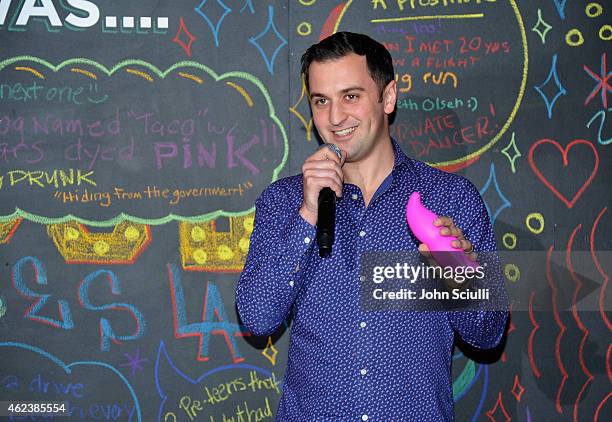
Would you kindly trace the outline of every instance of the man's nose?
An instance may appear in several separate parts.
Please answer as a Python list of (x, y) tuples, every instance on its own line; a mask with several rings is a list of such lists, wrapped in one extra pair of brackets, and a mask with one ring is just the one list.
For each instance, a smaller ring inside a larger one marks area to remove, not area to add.
[(341, 125), (346, 118), (346, 113), (342, 105), (333, 101), (330, 107), (330, 114), (329, 116), (330, 122), (333, 126), (337, 126)]

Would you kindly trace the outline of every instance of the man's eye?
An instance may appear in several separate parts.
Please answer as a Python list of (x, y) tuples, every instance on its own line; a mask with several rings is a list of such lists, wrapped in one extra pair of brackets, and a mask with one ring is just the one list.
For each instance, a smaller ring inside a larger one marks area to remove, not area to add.
[(352, 101), (356, 101), (358, 99), (358, 95), (356, 94), (347, 94), (346, 97), (347, 100)]
[(315, 105), (325, 105), (327, 102), (327, 100), (323, 98), (317, 98), (319, 99), (315, 99), (314, 102)]

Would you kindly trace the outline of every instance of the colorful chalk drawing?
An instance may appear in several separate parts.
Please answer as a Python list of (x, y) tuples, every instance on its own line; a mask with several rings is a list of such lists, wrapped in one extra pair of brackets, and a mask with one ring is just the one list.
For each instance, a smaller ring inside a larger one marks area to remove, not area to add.
[(9, 243), (12, 237), (22, 221), (21, 217), (16, 219), (11, 219), (4, 221), (0, 220), (0, 244), (4, 244)]
[(599, 144), (604, 145), (609, 145), (612, 141), (612, 136), (608, 137), (607, 139), (603, 139), (605, 135), (603, 135), (604, 128), (606, 124), (606, 118), (608, 112), (612, 111), (612, 108), (608, 108), (607, 110), (601, 110), (594, 114), (591, 118), (587, 124), (587, 128), (590, 128), (593, 123), (598, 119), (600, 119), (600, 122), (597, 135), (597, 140)]
[(571, 253), (576, 234), (582, 228), (582, 224), (578, 224), (574, 228), (569, 238), (566, 249), (566, 264), (571, 276), (572, 280), (576, 285), (573, 293), (571, 311), (574, 321), (582, 333), (581, 340), (578, 347), (578, 358), (581, 370), (587, 378), (582, 385), (580, 390), (576, 397), (573, 411), (574, 419), (578, 419), (578, 406), (585, 391), (588, 386), (594, 379), (593, 375), (587, 368), (584, 357), (584, 350), (585, 344), (589, 336), (589, 330), (583, 324), (576, 306), (579, 293), (584, 285), (575, 271), (571, 256)]
[[(572, 28), (566, 32), (565, 37), (566, 44), (571, 47), (575, 47), (583, 45), (586, 42), (582, 30), (578, 28)], [(604, 13), (604, 8), (600, 3), (594, 2), (589, 2), (584, 9), (584, 13), (588, 18), (593, 19), (597, 18)], [(612, 27), (606, 23), (599, 28), (598, 35), (601, 40), (606, 41), (611, 38), (608, 36), (604, 35), (606, 31), (610, 31)], [(594, 40), (590, 39), (587, 41), (590, 42)], [(591, 29), (589, 28), (584, 28), (584, 30)]]
[[(247, 420), (244, 416), (248, 414), (249, 420), (262, 420), (273, 417), (270, 396), (275, 402), (282, 392), (282, 381), (276, 377), (275, 373), (263, 368), (247, 364), (223, 365), (207, 371), (194, 378), (182, 371), (170, 356), (163, 340), (159, 346), (155, 366), (155, 383), (160, 402), (157, 417), (159, 421), (187, 421), (205, 417), (207, 421)], [(257, 395), (264, 395), (264, 407), (257, 407)], [(235, 408), (240, 416), (235, 415)], [(234, 413), (233, 417), (227, 414)]]
[[(310, 118), (310, 110), (308, 104), (308, 95), (306, 86), (303, 74), (301, 80), (300, 95), (296, 103), (292, 105), (288, 110), (297, 117), (302, 124), (306, 131), (306, 138), (309, 143), (312, 140), (313, 128), (313, 121), (311, 116)], [(298, 111), (300, 104), (305, 104), (308, 109), (307, 114), (308, 112), (308, 118)]]
[(501, 151), (508, 159), (510, 163), (511, 167), (512, 173), (516, 173), (515, 161), (522, 156), (522, 155), (516, 144), (515, 134), (513, 131), (512, 135), (511, 140), (507, 146), (503, 149)]
[[(219, 47), (219, 32), (222, 24), (227, 15), (231, 13), (232, 9), (229, 8), (224, 2), (220, 0), (216, 0), (215, 2), (206, 0), (202, 0), (199, 4), (194, 10), (199, 14), (209, 27), (213, 35), (214, 43), (216, 47)], [(220, 8), (223, 12), (219, 12), (220, 16), (216, 22), (213, 22), (206, 13), (206, 10), (208, 10), (212, 7)], [(206, 9), (204, 11), (204, 6)]]
[(57, 300), (53, 305), (57, 304), (57, 307), (60, 319), (55, 318), (39, 314), (40, 311), (48, 311), (49, 306), (45, 306), (53, 295), (47, 294), (40, 294), (28, 287), (28, 283), (24, 277), (24, 270), (27, 265), (33, 270), (35, 285), (47, 285), (48, 282), (46, 272), (46, 268), (42, 262), (35, 257), (27, 256), (19, 260), (14, 266), (11, 275), (11, 279), (15, 290), (23, 297), (32, 301), (32, 305), (25, 310), (23, 317), (31, 321), (44, 324), (59, 329), (68, 330), (72, 330), (74, 326), (72, 315), (68, 301), (64, 299)]
[[(531, 233), (535, 234), (539, 234), (543, 232), (545, 227), (544, 222), (544, 218), (542, 214), (538, 212), (533, 212), (535, 213), (531, 213), (526, 217), (525, 224)], [(534, 228), (533, 224), (534, 219), (538, 225)]]
[[(561, 82), (557, 70), (557, 54), (553, 55), (551, 67), (547, 77), (541, 84), (534, 87), (534, 88), (540, 95), (544, 101), (547, 109), (547, 115), (549, 119), (552, 119), (553, 108), (560, 97), (567, 94), (567, 91)], [(546, 93), (546, 86), (551, 83), (554, 83), (556, 89), (552, 98)]]
[[(457, 4), (452, 10), (437, 3), (425, 4), (410, 2), (356, 2), (348, 0), (329, 15), (328, 22), (333, 22), (333, 26), (324, 25), (323, 38), (328, 27), (332, 32), (359, 27), (384, 43), (394, 57), (396, 72), (400, 73), (406, 71), (423, 77), (429, 68), (432, 75), (444, 79), (444, 68), (452, 67), (446, 72), (453, 75), (460, 70), (457, 85), (431, 84), (432, 79), (427, 77), (420, 88), (413, 86), (410, 92), (410, 98), (431, 97), (470, 97), (462, 86), (462, 79), (470, 80), (476, 77), (480, 60), (496, 56), (496, 66), (503, 66), (507, 59), (509, 68), (517, 69), (517, 62), (521, 64), (514, 79), (504, 83), (505, 94), (501, 97), (489, 98), (482, 96), (479, 101), (489, 106), (483, 108), (475, 122), (473, 131), (479, 135), (468, 134), (469, 129), (453, 136), (453, 128), (457, 126), (466, 127), (474, 120), (473, 114), (467, 114), (458, 109), (438, 109), (434, 115), (438, 118), (455, 113), (457, 121), (446, 127), (433, 128), (437, 124), (426, 121), (415, 124), (414, 120), (423, 119), (417, 114), (404, 115), (400, 109), (391, 133), (414, 156), (431, 164), (453, 171), (471, 164), (497, 143), (512, 124), (524, 96), (528, 70), (528, 53), (526, 31), (520, 11), (514, 0), (476, 4)], [(511, 43), (505, 39), (483, 39), (478, 29), (496, 15), (500, 20), (502, 15), (513, 17), (514, 34), (505, 34), (513, 39)], [(457, 36), (431, 33), (427, 25), (437, 21), (444, 21), (445, 28), (466, 28)], [(404, 119), (417, 127), (402, 129), (401, 125)], [(410, 25), (410, 31), (400, 31)], [(506, 47), (512, 54), (504, 53)], [(444, 133), (452, 139), (444, 139)], [(488, 55), (482, 55), (486, 48)]]
[[(15, 376), (14, 383), (11, 387), (15, 395), (21, 388), (17, 380), (29, 372), (36, 372), (53, 377), (57, 376), (58, 368), (64, 374), (74, 379), (79, 375), (83, 378), (98, 378), (95, 384), (106, 380), (104, 393), (114, 396), (113, 392), (118, 393), (122, 396), (122, 400), (128, 399), (130, 402), (126, 411), (128, 421), (142, 421), (142, 413), (137, 395), (129, 381), (113, 366), (107, 363), (98, 361), (78, 361), (70, 363), (66, 363), (43, 349), (32, 345), (18, 342), (0, 342), (0, 352), (3, 356), (3, 362), (8, 363), (8, 352), (18, 353), (20, 362), (26, 359), (30, 364), (27, 369), (22, 369), (19, 374)], [(70, 414), (78, 417), (79, 414), (87, 413), (91, 419), (93, 412), (100, 410), (93, 403), (86, 407), (87, 401), (104, 401), (100, 394), (98, 399), (82, 398), (85, 394), (79, 393), (67, 403), (72, 410)], [(45, 392), (33, 392), (29, 390), (28, 395), (28, 400), (49, 400)], [(95, 371), (95, 376), (86, 376), (82, 371)], [(88, 388), (87, 384), (80, 383), (79, 391)], [(4, 366), (3, 371), (11, 371), (8, 367)], [(2, 388), (7, 387), (2, 384)]]
[[(70, 302), (64, 298), (56, 300), (53, 295), (35, 291), (28, 285), (41, 286), (46, 286), (48, 282), (46, 267), (41, 260), (33, 256), (25, 256), (17, 261), (12, 269), (11, 279), (14, 290), (22, 297), (32, 302), (30, 306), (24, 310), (23, 318), (35, 323), (46, 325), (55, 329), (67, 331), (74, 330), (76, 324), (73, 319)], [(90, 273), (83, 278), (79, 284), (76, 294), (78, 302), (83, 309), (94, 312), (112, 311), (117, 312), (123, 312), (131, 317), (134, 328), (132, 333), (126, 335), (118, 334), (107, 317), (100, 317), (98, 326), (99, 340), (99, 347), (102, 352), (109, 352), (111, 343), (118, 344), (127, 341), (140, 340), (145, 334), (146, 322), (143, 315), (137, 307), (131, 304), (115, 302), (97, 305), (91, 301), (90, 288), (95, 283), (101, 286), (108, 286), (111, 294), (115, 296), (120, 296), (122, 292), (120, 280), (113, 271), (101, 269)], [(56, 304), (59, 318), (46, 315)], [(120, 331), (125, 331), (125, 324), (121, 324)], [(33, 274), (34, 281), (30, 280), (30, 274)], [(72, 294), (72, 292), (66, 292), (64, 294)], [(102, 281), (97, 283), (97, 279)]]
[[(497, 419), (509, 421), (511, 420), (510, 416), (507, 411), (503, 402), (502, 392), (499, 392), (497, 396), (497, 400), (492, 408), (486, 412), (487, 417), (493, 421), (496, 421)], [(501, 415), (495, 416), (495, 415), (498, 411)]]
[[(576, 267), (584, 265), (578, 263), (577, 253), (581, 252), (582, 246), (577, 247), (573, 246), (583, 228), (583, 223), (576, 223), (566, 237), (567, 241), (564, 247), (565, 237), (557, 240), (558, 247), (551, 245), (547, 248), (545, 264), (545, 277), (549, 289), (545, 291), (532, 291), (529, 303), (529, 314), (531, 325), (527, 350), (532, 373), (536, 379), (545, 379), (550, 383), (549, 394), (552, 399), (550, 417), (555, 413), (557, 418), (564, 416), (568, 420), (597, 419), (603, 405), (607, 401), (610, 372), (604, 373), (591, 371), (597, 359), (609, 359), (609, 348), (605, 357), (601, 353), (595, 356), (587, 349), (596, 334), (594, 321), (587, 318), (594, 313), (578, 306), (583, 298), (582, 293), (588, 286), (587, 281)], [(602, 269), (595, 248), (595, 241), (597, 228), (607, 208), (603, 207), (594, 220), (589, 235), (584, 234), (590, 250), (590, 256), (603, 281), (599, 294), (599, 310), (602, 321), (608, 324), (602, 303), (605, 299), (608, 276)], [(570, 291), (552, 260), (556, 248), (562, 257), (563, 269), (571, 280)], [(552, 306), (551, 312), (534, 313), (534, 303), (538, 298), (546, 295)], [(538, 213), (532, 213), (525, 222), (533, 233), (543, 231), (529, 223), (529, 218), (537, 220), (543, 230), (543, 217)], [(554, 338), (549, 334), (541, 335), (537, 332), (546, 324), (549, 330), (553, 322), (556, 327), (556, 334)], [(542, 371), (538, 368), (543, 359), (554, 361), (555, 367), (547, 361), (548, 368), (556, 368), (556, 371)], [(585, 403), (584, 396), (587, 391), (596, 391), (591, 404)], [(571, 292), (571, 301), (563, 300)], [(539, 349), (546, 349), (546, 354), (538, 353)], [(608, 325), (608, 332), (612, 328)], [(572, 321), (576, 327), (571, 326)]]
[(600, 3), (595, 2), (591, 2), (585, 6), (585, 14), (590, 18), (595, 18), (603, 14), (603, 8)]
[(266, 346), (262, 351), (261, 354), (268, 359), (273, 366), (277, 365), (276, 364), (276, 357), (278, 353), (278, 351), (274, 345), (274, 344), (271, 337), (269, 335)]
[(312, 24), (304, 21), (305, 22), (300, 22), (296, 28), (296, 32), (300, 35), (303, 36), (307, 36), (311, 34), (312, 32)]
[(471, 360), (464, 357), (462, 354), (459, 353), (453, 356), (453, 364), (457, 365), (456, 361), (465, 361), (465, 364), (457, 377), (453, 381), (452, 390), (454, 403), (458, 402), (468, 394), (478, 380), (482, 369), (482, 367)]
[(552, 0), (554, 3), (559, 15), (562, 20), (565, 20), (565, 9), (567, 1), (568, 0)]
[[(490, 168), (489, 177), (484, 185), (480, 190), (480, 194), (483, 198), (492, 223), (494, 225), (497, 218), (504, 209), (511, 207), (511, 203), (501, 189), (497, 180), (494, 163), (491, 163)], [(499, 203), (494, 209), (492, 204)]]
[(120, 366), (125, 367), (130, 367), (130, 376), (133, 377), (135, 376), (137, 372), (143, 372), (144, 370), (143, 364), (148, 361), (148, 359), (140, 356), (140, 348), (136, 348), (136, 350), (133, 355), (127, 352), (124, 355), (128, 362), (126, 363), (120, 364)]
[[(0, 222), (22, 218), (44, 224), (62, 224), (72, 222), (98, 227), (112, 227), (126, 220), (136, 224), (163, 224), (173, 220), (195, 223), (226, 216), (237, 217), (252, 213), (255, 198), (269, 182), (276, 180), (288, 157), (288, 142), (284, 127), (276, 115), (272, 100), (262, 82), (246, 72), (230, 72), (219, 75), (205, 65), (191, 61), (178, 62), (164, 71), (142, 60), (126, 60), (110, 68), (92, 60), (71, 58), (56, 65), (36, 57), (20, 56), (0, 61), (0, 75), (17, 80), (17, 86), (28, 86), (27, 101), (37, 104), (48, 100), (40, 97), (43, 87), (62, 77), (93, 80), (108, 97), (97, 114), (109, 116), (104, 120), (93, 121), (92, 117), (75, 115), (72, 104), (58, 105), (48, 112), (16, 111), (16, 116), (0, 115), (0, 122), (6, 129), (5, 144), (0, 145), (0, 160), (14, 168), (0, 175), (0, 189), (10, 194), (11, 200), (0, 203)], [(170, 90), (166, 99), (174, 101), (167, 111), (155, 112), (150, 105), (153, 85)], [(227, 100), (210, 108), (204, 98), (219, 94)], [(64, 95), (84, 95), (82, 87), (63, 88)], [(119, 106), (117, 100), (131, 91), (138, 96)], [(40, 170), (31, 165), (42, 166), (52, 161), (57, 168)], [(193, 95), (193, 103), (187, 105), (185, 95)], [(49, 137), (53, 137), (53, 150), (46, 144)], [(139, 169), (149, 169), (145, 178)], [(195, 216), (193, 202), (199, 201)], [(218, 171), (219, 167), (227, 167), (227, 172)], [(179, 91), (182, 98), (173, 99)], [(19, 166), (28, 164), (28, 171)]]
[(547, 23), (543, 18), (542, 16), (541, 9), (538, 9), (538, 19), (536, 23), (532, 29), (532, 31), (536, 32), (540, 37), (542, 42), (542, 44), (546, 44), (546, 36), (548, 33), (552, 28), (552, 26)]
[(608, 71), (607, 68), (607, 55), (604, 51), (601, 56), (600, 67), (600, 72), (598, 75), (586, 65), (583, 66), (584, 71), (594, 80), (596, 81), (596, 85), (586, 99), (584, 104), (587, 105), (595, 96), (601, 90), (601, 98), (603, 109), (608, 109), (607, 95), (609, 91), (612, 91), (612, 83), (610, 82), (612, 75), (612, 70)]
[[(558, 198), (565, 204), (567, 208), (572, 208), (580, 198), (589, 185), (591, 184), (597, 173), (599, 166), (599, 155), (596, 149), (592, 143), (586, 140), (577, 139), (572, 141), (564, 148), (556, 141), (548, 139), (541, 139), (534, 143), (529, 150), (528, 160), (531, 168), (541, 182)], [(569, 163), (568, 156), (569, 150), (578, 145), (586, 145), (592, 153), (594, 157), (594, 163), (591, 173), (581, 185), (571, 199), (569, 199), (555, 187), (553, 183), (545, 176), (541, 172), (535, 162), (534, 155), (536, 150), (541, 148), (545, 145), (552, 145), (561, 153), (563, 168), (566, 169)]]
[[(127, 341), (133, 341), (142, 339), (146, 330), (146, 322), (143, 315), (137, 307), (128, 303), (121, 303), (115, 302), (101, 305), (97, 305), (92, 302), (89, 293), (90, 286), (98, 280), (102, 280), (99, 284), (109, 285), (111, 293), (116, 296), (120, 296), (122, 292), (119, 279), (113, 271), (101, 269), (93, 272), (84, 277), (79, 286), (78, 293), (78, 300), (82, 307), (90, 311), (99, 312), (110, 310), (119, 311), (123, 311), (130, 315), (133, 321), (133, 329), (132, 333), (125, 335), (118, 334), (113, 328), (110, 320), (104, 317), (100, 317), (99, 324), (100, 350), (107, 352), (110, 350), (111, 342), (115, 344), (121, 344)], [(121, 325), (122, 332), (126, 326)]]
[(206, 288), (204, 296), (200, 322), (188, 323), (187, 318), (187, 308), (181, 271), (173, 264), (168, 264), (167, 269), (170, 287), (170, 292), (172, 303), (174, 330), (174, 336), (178, 339), (193, 337), (199, 337), (198, 350), (196, 360), (204, 362), (209, 360), (208, 352), (211, 335), (219, 335), (223, 337), (233, 363), (239, 363), (245, 360), (239, 349), (237, 338), (251, 335), (242, 325), (230, 321), (229, 314), (217, 286), (211, 282), (206, 282)]
[(514, 383), (511, 392), (517, 401), (520, 402), (522, 398), (523, 393), (525, 392), (525, 388), (520, 383), (518, 374), (515, 374), (514, 379)]
[(584, 44), (584, 38), (582, 33), (579, 29), (575, 28), (571, 28), (567, 33), (565, 39), (566, 43), (571, 47), (576, 47), (581, 45)]
[(138, 257), (148, 246), (151, 240), (150, 228), (146, 225), (135, 224), (128, 221), (124, 221), (114, 227), (111, 233), (91, 233), (84, 225), (74, 222), (47, 225), (47, 231), (56, 247), (68, 264), (82, 263), (130, 264), (135, 262)]
[(509, 233), (505, 233), (502, 237), (502, 242), (504, 246), (505, 247), (510, 250), (514, 249), (517, 245), (517, 236), (513, 233), (507, 232)]
[(239, 217), (229, 217), (229, 231), (220, 233), (216, 228), (216, 220), (199, 223), (189, 223), (183, 222), (179, 223), (180, 250), (183, 269), (190, 271), (223, 272), (238, 272), (242, 271), (249, 247), (250, 237), (253, 230), (254, 213)]
[(612, 40), (612, 25), (608, 24), (603, 24), (598, 33), (600, 39), (604, 41), (608, 41)]
[(504, 274), (507, 280), (511, 281), (512, 282), (517, 282), (520, 278), (520, 270), (516, 264), (506, 264), (504, 267)]
[[(274, 8), (270, 5), (268, 8), (268, 20), (265, 28), (258, 34), (249, 38), (249, 42), (256, 47), (264, 60), (268, 71), (270, 74), (274, 74), (274, 67), (276, 59), (281, 50), (288, 44), (287, 40), (279, 31), (274, 23)], [(272, 53), (267, 53), (266, 51), (260, 42), (260, 39), (269, 38), (269, 33), (272, 33), (275, 41), (277, 41), (277, 46), (273, 49)]]
[[(191, 48), (197, 37), (191, 34), (184, 22), (183, 16), (182, 18), (181, 16), (179, 28), (175, 36), (172, 41), (176, 43), (182, 47), (187, 57), (191, 57)], [(184, 38), (187, 38), (185, 43)]]

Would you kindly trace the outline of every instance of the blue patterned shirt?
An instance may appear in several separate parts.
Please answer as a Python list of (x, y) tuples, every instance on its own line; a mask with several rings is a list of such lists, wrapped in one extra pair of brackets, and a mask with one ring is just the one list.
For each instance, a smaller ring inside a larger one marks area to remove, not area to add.
[[(331, 257), (320, 259), (315, 239), (317, 230), (299, 215), (303, 195), (302, 174), (277, 180), (265, 190), (256, 202), (255, 222), (248, 255), (237, 289), (237, 307), (243, 324), (256, 335), (266, 335), (275, 331), (288, 317), (292, 318), (290, 345), (282, 396), (277, 414), (278, 421), (453, 421), (451, 357), (455, 331), (471, 345), (483, 348), (495, 347), (503, 335), (507, 314), (501, 311), (409, 312), (365, 312), (359, 304), (361, 254), (365, 251), (416, 251), (420, 242), (410, 232), (405, 219), (405, 206), (411, 193), (419, 190), (425, 206), (439, 215), (450, 216), (478, 251), (495, 251), (495, 240), (485, 205), (476, 188), (466, 178), (438, 170), (406, 156), (394, 140), (395, 160), (392, 172), (366, 207), (361, 190), (353, 184), (344, 184), (342, 198), (337, 202), (336, 237)], [(503, 283), (501, 277), (494, 282)]]

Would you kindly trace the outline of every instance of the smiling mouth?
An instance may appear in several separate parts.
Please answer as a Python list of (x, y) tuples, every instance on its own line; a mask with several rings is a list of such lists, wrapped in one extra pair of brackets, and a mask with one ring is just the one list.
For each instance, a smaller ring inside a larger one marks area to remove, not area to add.
[(353, 127), (336, 131), (334, 131), (334, 134), (340, 136), (345, 136), (355, 131), (356, 127), (357, 126)]

